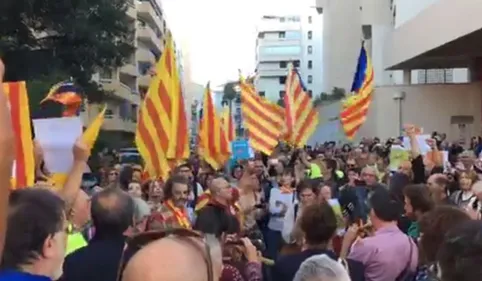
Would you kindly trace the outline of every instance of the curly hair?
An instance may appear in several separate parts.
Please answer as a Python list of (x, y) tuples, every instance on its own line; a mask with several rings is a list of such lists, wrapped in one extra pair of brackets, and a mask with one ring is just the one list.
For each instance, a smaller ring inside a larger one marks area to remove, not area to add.
[(470, 216), (461, 209), (447, 205), (441, 205), (426, 213), (422, 216), (419, 222), (420, 231), (422, 234), (419, 246), (424, 262), (435, 262), (438, 249), (439, 249), (448, 230), (452, 228), (459, 223), (470, 220)]
[(331, 206), (327, 203), (318, 203), (311, 205), (307, 206), (303, 211), (301, 215), (300, 222), (300, 227), (305, 237), (306, 243), (309, 245), (317, 245), (321, 244), (328, 243), (335, 233), (337, 226), (337, 221), (336, 216)]
[(189, 185), (189, 180), (185, 177), (181, 175), (173, 175), (167, 180), (165, 185), (164, 188), (165, 199), (168, 200), (172, 198), (173, 196), (173, 188), (174, 184), (181, 184), (190, 186)]

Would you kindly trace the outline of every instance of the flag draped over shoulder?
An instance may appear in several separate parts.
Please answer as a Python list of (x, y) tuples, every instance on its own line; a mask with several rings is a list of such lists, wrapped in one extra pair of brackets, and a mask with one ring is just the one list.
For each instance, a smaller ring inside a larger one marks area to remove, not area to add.
[(285, 105), (286, 131), (285, 129), (286, 139), (288, 142), (296, 147), (304, 147), (306, 144), (310, 136), (314, 133), (319, 121), (318, 110), (313, 105), (311, 97), (306, 93), (306, 89), (297, 70), (291, 66), (286, 81), (284, 101)]
[(78, 115), (80, 107), (82, 103), (82, 97), (80, 88), (76, 87), (73, 82), (67, 81), (63, 81), (52, 86), (44, 99), (40, 103), (50, 100), (64, 105), (63, 117), (70, 117)]
[(363, 45), (362, 45), (351, 90), (351, 95), (343, 101), (340, 115), (340, 119), (344, 131), (347, 138), (351, 140), (355, 137), (355, 135), (366, 120), (369, 107), (371, 103), (374, 86), (374, 73), (371, 61)]
[(219, 117), (216, 112), (212, 99), (209, 83), (206, 88), (203, 100), (203, 110), (200, 123), (199, 140), (199, 148), (200, 156), (212, 167), (216, 170), (220, 169), (229, 158), (231, 153), (230, 148), (230, 144)]
[(233, 141), (236, 138), (234, 125), (232, 116), (231, 111), (229, 107), (225, 107), (222, 112), (221, 115), (221, 123), (226, 135), (226, 137), (228, 141), (229, 142)]
[(15, 160), (12, 175), (12, 187), (13, 189), (26, 187), (34, 185), (34, 172), (35, 168), (31, 125), (30, 118), (29, 105), (27, 91), (25, 82), (10, 82), (6, 83), (3, 83), (3, 89), (8, 98), (15, 141)]
[(180, 77), (178, 72), (172, 36), (169, 34), (167, 40), (165, 49), (160, 58), (156, 66), (155, 72), (145, 98), (140, 108), (137, 125), (135, 141), (141, 155), (146, 165), (146, 170), (151, 177), (167, 179), (171, 168), (180, 162), (189, 157), (189, 138)]
[(248, 132), (248, 136), (251, 147), (255, 150), (263, 153), (269, 155), (273, 152), (279, 141), (279, 139), (284, 129), (285, 123), (284, 117), (276, 107), (277, 105), (270, 102), (258, 95), (255, 90), (253, 85), (248, 84), (242, 77), (240, 77), (241, 99), (241, 108), (244, 126)]

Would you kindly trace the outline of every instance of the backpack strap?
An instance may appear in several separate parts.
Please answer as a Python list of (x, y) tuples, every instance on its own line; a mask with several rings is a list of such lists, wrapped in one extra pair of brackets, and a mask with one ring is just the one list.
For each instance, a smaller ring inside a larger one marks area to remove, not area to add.
[(299, 209), (299, 205), (297, 202), (294, 206), (294, 221), (296, 221)]

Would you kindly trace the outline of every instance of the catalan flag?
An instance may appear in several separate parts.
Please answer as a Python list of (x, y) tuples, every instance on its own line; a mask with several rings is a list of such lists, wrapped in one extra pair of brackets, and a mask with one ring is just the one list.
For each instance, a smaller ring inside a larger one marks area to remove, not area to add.
[(284, 101), (285, 105), (286, 129), (287, 141), (296, 147), (304, 147), (308, 139), (314, 132), (318, 124), (319, 118), (317, 108), (314, 108), (311, 97), (306, 93), (306, 89), (298, 71), (291, 65), (286, 81)]
[(13, 189), (26, 187), (34, 185), (34, 172), (35, 168), (31, 125), (30, 118), (29, 105), (27, 91), (25, 82), (11, 82), (7, 83), (3, 83), (3, 89), (8, 98), (10, 109), (12, 124), (15, 140), (15, 160), (12, 175), (12, 187)]
[(265, 154), (270, 155), (274, 150), (284, 129), (285, 123), (283, 115), (280, 115), (276, 105), (268, 101), (257, 94), (253, 85), (248, 84), (242, 77), (240, 77), (241, 99), (241, 110), (245, 127), (248, 132), (249, 141), (252, 148)]
[(371, 61), (363, 45), (362, 45), (354, 78), (351, 90), (351, 95), (342, 102), (342, 109), (340, 113), (340, 120), (346, 136), (348, 139), (352, 140), (359, 129), (363, 124), (367, 117), (368, 109), (371, 103), (374, 86), (374, 73)]
[(48, 100), (50, 100), (64, 105), (63, 117), (69, 117), (78, 115), (80, 107), (82, 103), (82, 97), (80, 88), (75, 86), (73, 82), (67, 81), (63, 81), (52, 86), (46, 96), (41, 102), (42, 103)]
[(229, 143), (234, 140), (236, 138), (234, 125), (233, 118), (231, 112), (230, 107), (225, 107), (222, 112), (221, 115), (221, 123), (223, 128), (226, 135), (226, 139), (227, 139)]
[(187, 123), (182, 92), (181, 83), (177, 66), (172, 37), (169, 33), (167, 40), (165, 49), (161, 57), (156, 66), (155, 75), (152, 80), (145, 98), (140, 108), (137, 125), (135, 141), (141, 155), (146, 165), (146, 169), (149, 175), (154, 178), (168, 179), (167, 178), (171, 169), (177, 163), (189, 157), (189, 139), (187, 127)]
[(203, 102), (203, 114), (200, 122), (199, 141), (199, 147), (200, 155), (212, 168), (216, 170), (220, 169), (229, 158), (230, 154), (231, 154), (229, 141), (221, 123), (219, 116), (217, 114), (212, 100), (211, 91), (208, 83), (205, 92)]

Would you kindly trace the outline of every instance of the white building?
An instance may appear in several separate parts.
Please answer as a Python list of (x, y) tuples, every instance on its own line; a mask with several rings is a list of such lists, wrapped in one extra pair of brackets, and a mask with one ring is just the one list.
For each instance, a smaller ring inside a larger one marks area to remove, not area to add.
[(449, 140), (465, 139), (466, 143), (471, 136), (481, 134), (481, 121), (482, 88), (480, 84), (481, 75), (482, 39), (482, 21), (476, 12), (482, 10), (482, 1), (464, 0), (457, 1), (445, 0), (317, 0), (317, 7), (324, 13), (325, 51), (324, 55), (325, 79), (327, 85), (347, 87), (351, 84), (361, 38), (365, 38), (368, 51), (373, 60), (376, 86), (374, 97), (367, 121), (363, 126), (357, 137), (378, 135), (381, 139), (400, 135), (402, 124), (413, 123), (423, 127), (426, 132), (437, 131), (447, 133)]
[(256, 47), (257, 77), (255, 84), (259, 94), (273, 101), (277, 101), (284, 95), (285, 89), (285, 82), (289, 63), (293, 63), (298, 69), (308, 92), (314, 95), (319, 95), (322, 91), (323, 84), (322, 63), (322, 27), (322, 16), (317, 13), (316, 10), (307, 8), (306, 12), (298, 15), (283, 15), (263, 16), (258, 26), (258, 35)]

